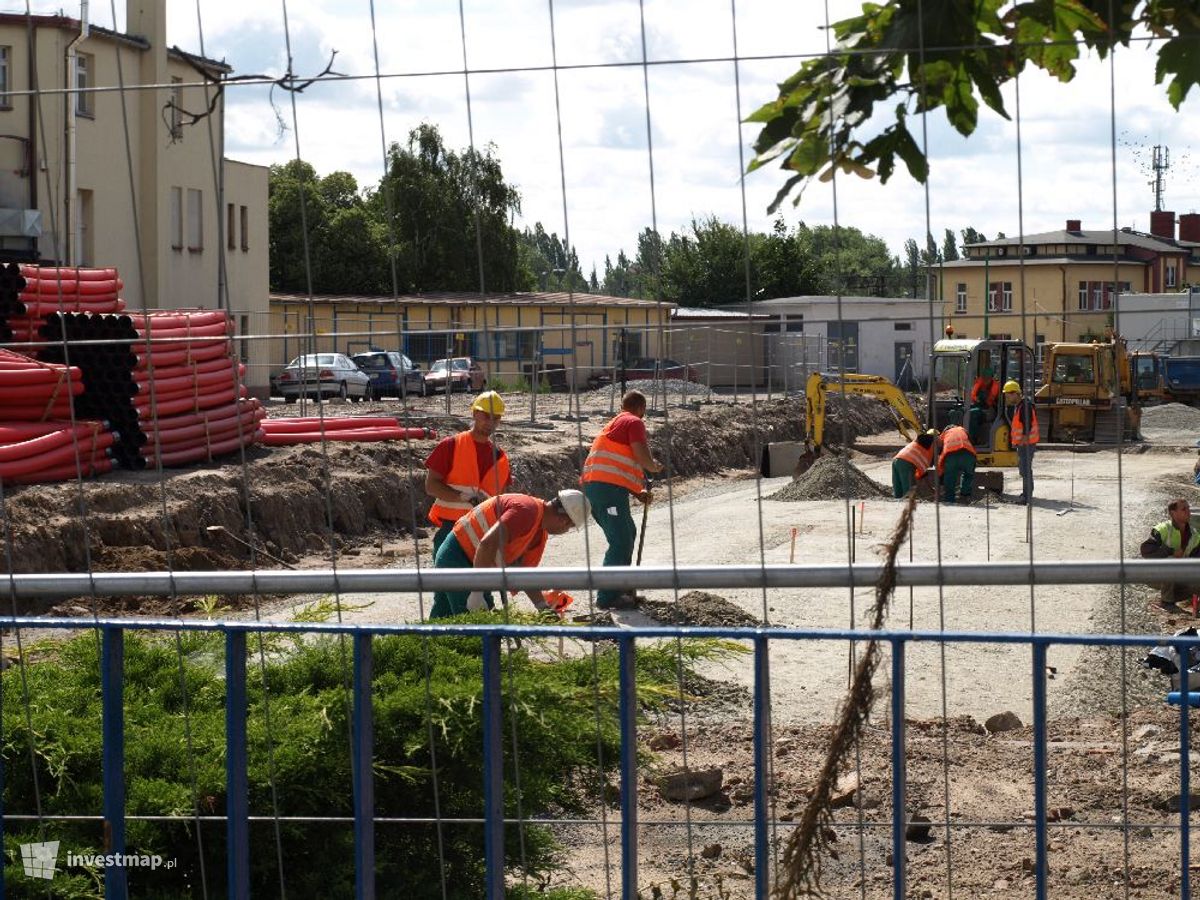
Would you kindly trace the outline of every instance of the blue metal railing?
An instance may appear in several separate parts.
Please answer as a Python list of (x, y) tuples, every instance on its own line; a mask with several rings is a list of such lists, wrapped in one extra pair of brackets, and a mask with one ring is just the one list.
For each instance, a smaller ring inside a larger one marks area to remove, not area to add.
[[(749, 641), (753, 657), (754, 848), (756, 895), (768, 896), (770, 881), (768, 782), (770, 743), (769, 649), (772, 641), (838, 640), (862, 642), (874, 638), (891, 648), (893, 897), (905, 898), (905, 650), (910, 643), (1025, 644), (1032, 649), (1033, 749), (1037, 899), (1047, 897), (1047, 736), (1045, 671), (1048, 648), (1054, 644), (1144, 648), (1153, 643), (1168, 643), (1186, 660), (1188, 648), (1200, 648), (1200, 638), (1129, 636), (951, 632), (682, 627), (627, 628), (520, 625), (356, 625), (143, 619), (46, 619), (30, 617), (0, 617), (0, 628), (100, 630), (103, 754), (103, 819), (107, 853), (125, 854), (124, 632), (129, 631), (200, 631), (225, 633), (227, 892), (235, 900), (249, 897), (249, 791), (247, 769), (247, 719), (246, 646), (249, 633), (338, 634), (353, 637), (353, 665), (351, 737), (354, 824), (355, 896), (364, 900), (375, 897), (372, 677), (374, 637), (383, 635), (474, 636), (483, 642), (482, 692), (486, 896), (492, 900), (504, 897), (503, 753), (501, 675), (502, 641), (507, 638), (564, 637), (615, 640), (619, 651), (618, 680), (619, 695), (622, 897), (636, 897), (638, 872), (636, 647), (638, 640), (669, 638), (719, 638)], [(1189, 898), (1189, 702), (1179, 703), (1180, 790), (1180, 897)], [(125, 898), (127, 889), (124, 869), (114, 864), (105, 870), (105, 897)], [(0, 865), (0, 900), (4, 897), (4, 875)]]

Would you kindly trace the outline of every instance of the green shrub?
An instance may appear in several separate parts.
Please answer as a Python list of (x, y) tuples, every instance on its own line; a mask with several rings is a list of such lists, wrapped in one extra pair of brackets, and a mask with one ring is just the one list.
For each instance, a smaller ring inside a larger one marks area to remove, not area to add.
[[(374, 682), (376, 816), (477, 818), (482, 809), (481, 641), (468, 637), (389, 636), (375, 639)], [(349, 639), (266, 636), (262, 641), (270, 720), (268, 727), (257, 635), (248, 637), (248, 748), (251, 815), (271, 816), (273, 792), (280, 816), (353, 816), (347, 688), (352, 658)], [(139, 635), (130, 631), (125, 638), (126, 789), (128, 814), (183, 814), (222, 815), (225, 809), (223, 636), (211, 634)], [(517, 818), (513, 725), (520, 763), (520, 813), (525, 817), (583, 811), (600, 792), (599, 752), (609, 772), (617, 765), (617, 653), (606, 643), (592, 655), (549, 662), (531, 658), (528, 643), (503, 655), (505, 816)], [(61, 643), (47, 658), (25, 665), (26, 705), (20, 669), (11, 669), (3, 683), (4, 810), (8, 814), (35, 812), (31, 742), (43, 814), (98, 814), (102, 807), (99, 641), (90, 633)], [(440, 897), (443, 873), (451, 897), (474, 898), (483, 894), (483, 826), (446, 823), (441, 827), (442, 866), (436, 826), (378, 823), (374, 829), (379, 896)], [(282, 863), (277, 859), (274, 824), (251, 823), (251, 886), (255, 896), (277, 896), (281, 868), (289, 896), (351, 897), (353, 886), (353, 823), (279, 823)], [(101, 823), (49, 822), (44, 830), (23, 822), (8, 826), (5, 875), (11, 896), (91, 897), (101, 895), (102, 872), (62, 871), (65, 852), (102, 853)], [(169, 823), (130, 820), (126, 823), (128, 850), (176, 860), (173, 871), (129, 869), (130, 896), (165, 898), (198, 895), (202, 855), (209, 894), (223, 896), (225, 879), (224, 822), (203, 823), (201, 855), (192, 819)], [(556, 846), (545, 828), (509, 826), (506, 836), (507, 865), (516, 876), (539, 880), (556, 867)], [(638, 692), (644, 707), (672, 695), (678, 676), (673, 645), (638, 647)], [(32, 840), (60, 840), (59, 875), (51, 882), (24, 877), (17, 844)], [(687, 658), (726, 653), (727, 644), (689, 641)], [(431, 741), (437, 761), (437, 804), (431, 765)]]

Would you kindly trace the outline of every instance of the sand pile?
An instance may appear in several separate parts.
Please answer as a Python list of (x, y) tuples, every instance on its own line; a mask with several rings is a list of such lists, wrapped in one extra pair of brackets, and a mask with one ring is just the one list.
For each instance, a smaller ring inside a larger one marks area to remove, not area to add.
[(1182, 443), (1191, 443), (1193, 439), (1200, 436), (1200, 409), (1178, 403), (1169, 403), (1145, 408), (1142, 413), (1141, 428), (1143, 435), (1151, 441)]
[(844, 457), (828, 455), (818, 459), (807, 472), (766, 499), (782, 501), (801, 501), (880, 498), (891, 496), (891, 492), (877, 483)]
[(665, 625), (689, 625), (715, 627), (757, 626), (761, 621), (721, 596), (701, 591), (691, 591), (679, 597), (678, 601), (646, 601), (638, 605), (641, 611)]

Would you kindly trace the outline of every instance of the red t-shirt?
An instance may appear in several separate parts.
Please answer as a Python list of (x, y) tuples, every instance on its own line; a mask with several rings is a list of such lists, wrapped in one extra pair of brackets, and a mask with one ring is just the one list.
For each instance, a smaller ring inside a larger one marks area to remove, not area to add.
[[(450, 436), (439, 442), (426, 461), (425, 467), (441, 475), (444, 480), (451, 470), (456, 436)], [(504, 457), (506, 452), (494, 448), (491, 441), (482, 442), (474, 441), (481, 481), (492, 468), (494, 461), (494, 452), (496, 459)], [(505, 484), (500, 486), (502, 491), (511, 484), (511, 474)]]
[(629, 412), (622, 412), (613, 419), (608, 429), (608, 437), (615, 442), (627, 445), (637, 442), (647, 444), (647, 431), (643, 419)]
[(535, 497), (523, 494), (502, 494), (497, 498), (496, 505), (500, 523), (504, 526), (506, 533), (510, 538), (526, 533), (537, 523), (539, 511), (543, 505), (542, 501)]

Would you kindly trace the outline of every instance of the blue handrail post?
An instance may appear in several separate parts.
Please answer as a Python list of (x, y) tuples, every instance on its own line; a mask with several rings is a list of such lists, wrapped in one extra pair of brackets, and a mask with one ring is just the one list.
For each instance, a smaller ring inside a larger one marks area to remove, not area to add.
[(754, 792), (755, 881), (756, 885), (755, 895), (759, 897), (769, 897), (770, 876), (769, 857), (769, 790), (768, 781), (771, 770), (770, 743), (770, 685), (768, 639), (760, 634), (754, 640), (753, 732), (754, 768), (755, 775)]
[(1035, 894), (1037, 900), (1046, 900), (1048, 873), (1047, 842), (1047, 800), (1046, 783), (1047, 761), (1046, 690), (1046, 644), (1036, 641), (1032, 648), (1032, 676), (1034, 729), (1033, 760), (1036, 860), (1035, 875), (1036, 879)]
[[(103, 742), (102, 761), (103, 803), (105, 846), (105, 854), (125, 854), (125, 803), (123, 687), (124, 642), (122, 628), (104, 628), (102, 635), (101, 652), (102, 727)], [(109, 900), (123, 900), (127, 895), (127, 880), (124, 865), (110, 865), (105, 867), (105, 897)]]
[(637, 783), (637, 738), (636, 647), (633, 638), (621, 637), (619, 644), (619, 706), (621, 747), (620, 752), (620, 773), (622, 820), (621, 829), (622, 861), (622, 897), (638, 897), (637, 884), (638, 870)]
[(226, 702), (227, 878), (229, 899), (234, 900), (249, 900), (249, 810), (247, 760), (247, 693), (246, 670), (246, 634), (240, 631), (228, 631), (225, 639)]
[[(1180, 702), (1180, 839), (1181, 843), (1180, 882), (1180, 897), (1185, 898), (1191, 897), (1189, 872), (1190, 862), (1189, 844), (1190, 840), (1190, 711), (1191, 707), (1189, 702)], [(1192, 687), (1190, 669), (1191, 647), (1185, 643), (1175, 647), (1181, 664), (1180, 682), (1182, 690), (1190, 692)]]
[(503, 900), (505, 889), (504, 811), (503, 794), (503, 760), (500, 637), (489, 634), (482, 638), (482, 679), (484, 824), (485, 870), (485, 895), (488, 900)]
[(905, 725), (905, 657), (906, 645), (902, 639), (892, 640), (891, 688), (892, 748), (893, 856), (894, 900), (906, 900), (906, 782)]
[(372, 635), (368, 632), (361, 632), (354, 635), (353, 710), (352, 727), (352, 762), (354, 798), (356, 895), (357, 900), (372, 900), (375, 896), (375, 865), (373, 763), (373, 712), (371, 687), (373, 674), (373, 650)]

